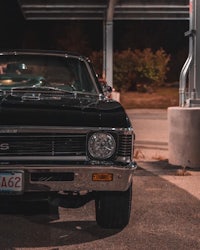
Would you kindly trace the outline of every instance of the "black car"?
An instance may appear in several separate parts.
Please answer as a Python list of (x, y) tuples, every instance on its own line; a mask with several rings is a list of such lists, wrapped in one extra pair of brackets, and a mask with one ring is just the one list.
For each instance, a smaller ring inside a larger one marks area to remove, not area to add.
[(64, 52), (50, 51), (23, 51), (9, 51), (0, 53), (0, 196), (0, 200), (4, 197), (24, 197), (44, 194), (50, 197), (58, 197), (60, 201), (59, 205), (66, 205), (68, 201), (80, 201), (80, 204), (94, 198), (96, 207), (96, 218), (98, 225), (107, 228), (122, 228), (128, 224), (130, 215), (132, 193), (132, 181), (133, 171), (136, 167), (136, 163), (132, 160), (133, 155), (134, 133), (131, 123), (122, 106), (117, 102), (106, 96), (103, 88), (97, 77), (89, 60), (81, 56)]

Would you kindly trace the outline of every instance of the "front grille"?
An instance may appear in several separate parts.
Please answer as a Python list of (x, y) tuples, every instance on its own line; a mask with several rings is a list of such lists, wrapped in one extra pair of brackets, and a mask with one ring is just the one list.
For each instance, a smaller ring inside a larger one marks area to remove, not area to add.
[[(83, 161), (87, 160), (87, 133), (61, 133), (45, 132), (47, 133), (39, 132), (38, 133), (32, 132), (18, 133), (5, 133), (0, 134), (0, 164), (5, 164), (8, 162), (15, 162), (18, 164), (20, 160), (27, 161), (38, 161), (41, 163), (45, 161), (55, 161), (57, 160), (66, 162), (66, 160), (73, 161)], [(132, 146), (133, 141), (132, 134), (126, 134), (120, 133), (116, 136), (117, 144), (117, 151), (113, 160), (123, 161), (122, 162), (130, 160), (132, 156), (133, 144)]]
[(20, 134), (10, 134), (5, 136), (0, 135), (0, 156), (81, 156), (85, 155), (86, 149), (86, 135), (81, 134), (73, 135), (60, 134), (56, 135), (52, 135)]

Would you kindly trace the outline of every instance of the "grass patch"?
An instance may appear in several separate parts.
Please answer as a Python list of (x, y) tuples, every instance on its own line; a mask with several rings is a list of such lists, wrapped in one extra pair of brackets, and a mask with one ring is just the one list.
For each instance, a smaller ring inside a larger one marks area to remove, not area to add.
[(120, 93), (120, 101), (122, 105), (123, 105), (125, 109), (140, 108), (162, 109), (165, 109), (172, 106), (178, 106), (179, 104), (179, 92), (178, 88), (172, 87), (161, 87), (150, 93), (129, 92), (126, 92)]

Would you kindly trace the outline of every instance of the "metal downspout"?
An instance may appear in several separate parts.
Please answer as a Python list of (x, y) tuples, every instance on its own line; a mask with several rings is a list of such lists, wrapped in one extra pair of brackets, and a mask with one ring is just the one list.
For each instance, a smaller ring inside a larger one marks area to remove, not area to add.
[(189, 35), (189, 50), (188, 57), (185, 63), (182, 68), (180, 75), (180, 79), (179, 94), (179, 106), (182, 107), (185, 105), (185, 98), (186, 82), (188, 73), (193, 59), (193, 45), (194, 31), (192, 30), (186, 33), (188, 34), (185, 35)]

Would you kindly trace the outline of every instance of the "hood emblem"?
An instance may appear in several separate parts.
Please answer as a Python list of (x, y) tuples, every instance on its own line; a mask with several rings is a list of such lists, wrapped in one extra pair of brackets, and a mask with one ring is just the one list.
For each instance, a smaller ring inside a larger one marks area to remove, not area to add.
[(4, 151), (9, 150), (10, 147), (8, 143), (0, 143), (0, 151)]

